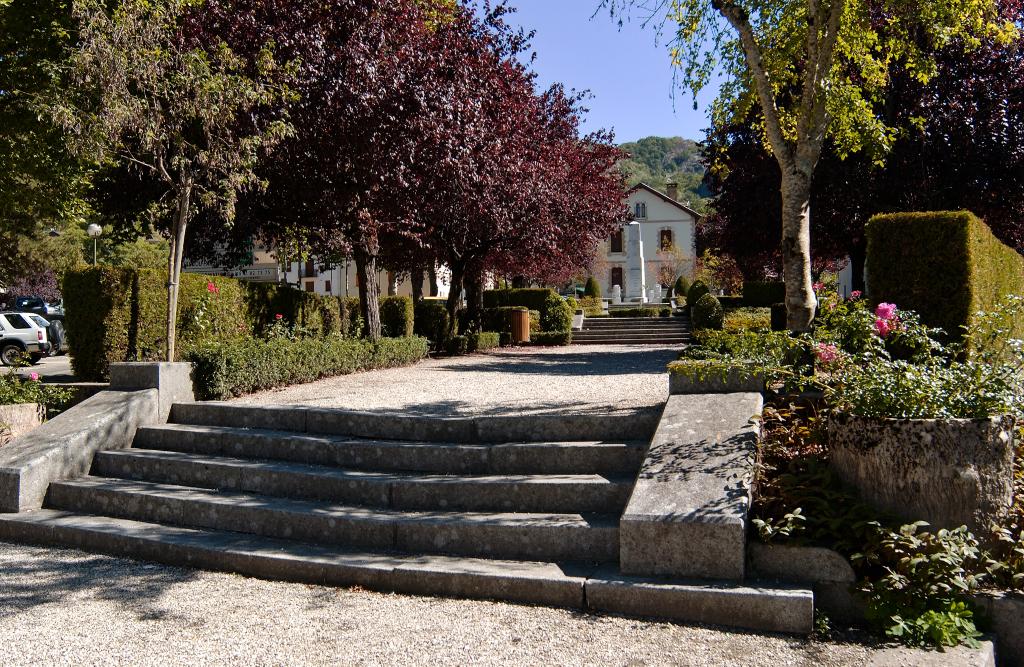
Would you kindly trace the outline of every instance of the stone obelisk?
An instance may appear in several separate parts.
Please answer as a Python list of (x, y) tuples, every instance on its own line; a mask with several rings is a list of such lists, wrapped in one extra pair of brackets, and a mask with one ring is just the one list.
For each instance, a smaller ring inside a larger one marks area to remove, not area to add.
[(645, 268), (642, 240), (641, 227), (639, 222), (634, 221), (626, 225), (627, 265), (627, 274), (624, 289), (624, 301), (646, 302), (644, 287), (646, 283)]

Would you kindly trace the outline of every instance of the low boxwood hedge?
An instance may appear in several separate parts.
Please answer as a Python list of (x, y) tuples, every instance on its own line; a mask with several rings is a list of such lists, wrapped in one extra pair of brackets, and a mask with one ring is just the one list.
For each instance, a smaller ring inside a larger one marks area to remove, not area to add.
[(466, 335), (468, 352), (472, 352), (485, 351), (499, 347), (501, 340), (500, 332), (481, 332), (479, 333), (471, 333)]
[(531, 334), (531, 342), (536, 345), (541, 346), (559, 346), (570, 345), (572, 338), (571, 331), (563, 331), (545, 332), (544, 331)]
[(672, 309), (668, 306), (661, 306), (657, 307), (643, 307), (623, 309), (610, 309), (608, 314), (612, 317), (668, 317), (672, 315)]
[(783, 282), (771, 281), (744, 281), (742, 291), (743, 301), (742, 305), (749, 307), (768, 307), (773, 304), (785, 301), (785, 285)]
[(315, 381), (323, 378), (361, 371), (409, 365), (425, 357), (428, 350), (427, 340), (421, 337), (385, 338), (376, 343), (366, 340), (331, 336), (323, 338), (290, 339), (286, 338), (257, 339), (251, 338), (228, 342), (210, 342), (191, 349), (186, 358), (194, 364), (194, 384), (197, 398), (201, 400), (223, 399), (278, 387)]

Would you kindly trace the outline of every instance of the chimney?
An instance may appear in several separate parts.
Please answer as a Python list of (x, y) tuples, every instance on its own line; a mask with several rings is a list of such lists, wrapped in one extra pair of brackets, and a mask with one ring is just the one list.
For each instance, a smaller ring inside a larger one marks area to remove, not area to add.
[(666, 185), (667, 192), (667, 196), (674, 201), (678, 201), (678, 183), (673, 181), (669, 181)]

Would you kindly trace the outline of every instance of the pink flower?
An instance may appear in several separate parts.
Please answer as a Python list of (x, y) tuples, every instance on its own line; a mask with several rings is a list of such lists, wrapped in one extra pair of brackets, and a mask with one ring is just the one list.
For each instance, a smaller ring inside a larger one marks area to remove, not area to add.
[(208, 291), (208, 292), (213, 293), (217, 292), (218, 290), (217, 286), (212, 282), (208, 282), (207, 286), (206, 287)]
[(39, 374), (35, 372), (31, 372), (28, 377), (33, 381), (38, 381), (40, 376), (39, 375)]
[(875, 328), (878, 335), (884, 338), (895, 329), (894, 325), (892, 321), (880, 318), (875, 320)]
[(855, 290), (850, 293), (850, 299), (852, 300), (856, 300), (861, 298), (862, 294), (863, 293), (859, 290)]
[(834, 344), (818, 343), (816, 346), (815, 353), (818, 361), (823, 364), (826, 365), (833, 363), (839, 359), (840, 355), (839, 349)]
[(814, 290), (814, 291), (819, 292), (817, 291), (822, 291), (825, 287), (824, 283), (820, 282), (815, 282), (812, 286)]
[(275, 320), (281, 320), (283, 317), (283, 315), (279, 313), (277, 314), (275, 314)]
[(876, 308), (875, 315), (882, 320), (894, 320), (897, 310), (897, 308), (895, 304), (882, 302)]

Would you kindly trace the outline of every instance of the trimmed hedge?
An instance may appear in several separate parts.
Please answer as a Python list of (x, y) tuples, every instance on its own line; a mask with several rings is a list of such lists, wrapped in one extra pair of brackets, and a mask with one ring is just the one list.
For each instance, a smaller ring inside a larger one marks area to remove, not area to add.
[(468, 354), (469, 350), (469, 346), (468, 337), (465, 335), (456, 335), (449, 338), (445, 344), (445, 350), (449, 355), (458, 356)]
[(572, 338), (571, 331), (542, 331), (531, 335), (531, 343), (540, 346), (561, 346), (570, 345)]
[(443, 350), (448, 336), (449, 324), (449, 317), (445, 300), (439, 299), (424, 299), (414, 305), (414, 334), (429, 339), (434, 350)]
[(417, 337), (382, 339), (377, 343), (364, 340), (331, 336), (324, 338), (307, 338), (294, 340), (285, 338), (261, 339), (252, 338), (239, 341), (207, 343), (191, 350), (186, 358), (194, 364), (194, 380), (197, 398), (201, 400), (224, 399), (249, 393), (361, 371), (409, 365), (423, 359), (427, 353), (427, 339)]
[(681, 274), (676, 280), (673, 286), (672, 293), (678, 299), (685, 299), (688, 294), (690, 287), (689, 281)]
[(379, 298), (379, 307), (382, 336), (395, 338), (402, 337), (411, 337), (414, 333), (414, 305), (411, 297), (401, 296), (388, 296)]
[(694, 330), (707, 329), (721, 330), (723, 326), (724, 310), (717, 298), (709, 294), (705, 294), (699, 298), (692, 308), (691, 318)]
[(744, 281), (742, 291), (743, 301), (742, 305), (749, 307), (769, 307), (773, 304), (779, 303), (785, 301), (785, 284), (782, 282), (770, 281)]
[(770, 306), (770, 322), (772, 331), (786, 331), (788, 328), (788, 312), (785, 303), (777, 303)]
[(686, 294), (686, 306), (693, 307), (700, 298), (705, 295), (710, 293), (709, 287), (702, 281), (698, 280), (693, 282)]
[(609, 310), (609, 316), (614, 317), (668, 317), (672, 315), (672, 311), (671, 307), (642, 307), (622, 309), (618, 308)]
[(597, 299), (601, 299), (601, 289), (598, 282), (594, 276), (589, 276), (585, 284), (583, 295), (585, 297), (589, 297)]
[(604, 312), (603, 304), (601, 299), (597, 297), (586, 297), (586, 296), (579, 300), (579, 304), (584, 310), (585, 316), (590, 317), (601, 316)]
[(717, 298), (724, 308), (728, 309), (731, 308), (738, 308), (745, 307), (744, 297), (740, 296), (718, 296)]
[(241, 286), (246, 293), (246, 312), (256, 334), (263, 334), (275, 320), (276, 314), (281, 314), (285, 321), (298, 327), (310, 336), (324, 336), (336, 333), (355, 334), (351, 329), (352, 321), (359, 316), (358, 299), (354, 299), (354, 308), (349, 307), (343, 320), (342, 305), (338, 298), (324, 296), (291, 288), (286, 285), (262, 283), (241, 283), (234, 281)]
[(573, 311), (568, 302), (556, 293), (552, 292), (545, 301), (545, 307), (542, 311), (541, 318), (541, 328), (545, 331), (570, 331), (572, 327)]
[(512, 313), (517, 311), (522, 312), (528, 309), (518, 306), (510, 306), (508, 307), (485, 308), (482, 313), (482, 326), (485, 331), (504, 332), (511, 333), (512, 329)]
[[(84, 381), (102, 381), (108, 377), (109, 364), (113, 362), (161, 360), (166, 346), (166, 276), (159, 270), (134, 270), (103, 266), (65, 272), (62, 288), (66, 311), (65, 322), (73, 370)], [(236, 340), (252, 335), (252, 326), (248, 316), (248, 295), (242, 283), (229, 278), (182, 273), (180, 286), (176, 336), (178, 355), (180, 359), (194, 346), (204, 340)], [(211, 292), (206, 288), (211, 282), (218, 291)]]
[[(873, 303), (890, 302), (903, 309), (916, 311), (927, 326), (942, 328), (953, 342), (962, 338), (962, 328), (971, 324), (977, 311), (990, 309), (1006, 295), (1024, 293), (1024, 258), (1013, 249), (999, 241), (980, 219), (968, 211), (946, 212), (901, 213), (876, 215), (867, 223), (867, 274), (869, 297)], [(1024, 336), (1024, 322), (1016, 322), (1014, 336)]]
[(474, 352), (490, 350), (499, 347), (500, 343), (500, 334), (497, 332), (482, 332), (478, 333), (471, 333), (466, 335), (468, 352)]

